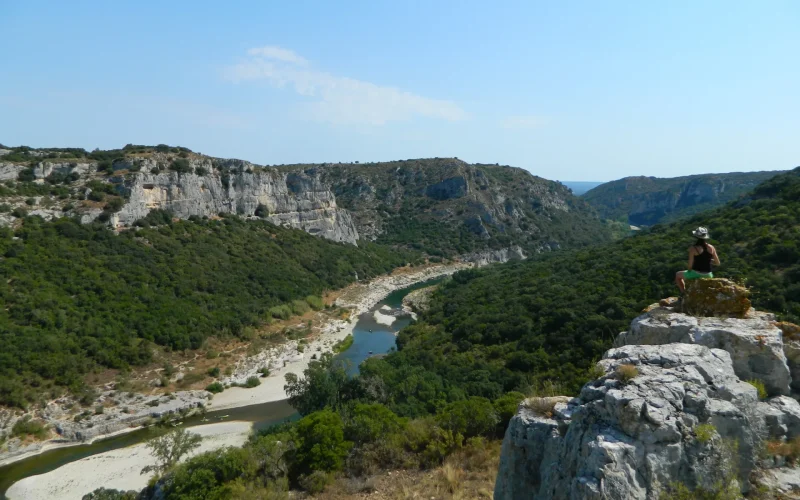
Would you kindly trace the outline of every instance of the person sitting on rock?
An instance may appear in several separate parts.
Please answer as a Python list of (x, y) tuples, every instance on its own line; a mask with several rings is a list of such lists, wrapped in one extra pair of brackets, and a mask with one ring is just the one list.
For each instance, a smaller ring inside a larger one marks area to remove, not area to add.
[(707, 228), (703, 227), (698, 227), (692, 233), (697, 239), (696, 243), (688, 249), (689, 259), (689, 269), (684, 271), (680, 271), (676, 273), (675, 282), (682, 293), (685, 289), (685, 281), (689, 280), (705, 278), (713, 278), (712, 265), (719, 266), (720, 262), (716, 249), (712, 245), (708, 243), (709, 236)]

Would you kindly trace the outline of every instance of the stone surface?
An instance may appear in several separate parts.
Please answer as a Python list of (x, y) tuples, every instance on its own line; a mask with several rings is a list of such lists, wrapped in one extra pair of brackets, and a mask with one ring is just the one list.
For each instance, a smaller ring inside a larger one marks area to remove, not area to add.
[(751, 309), (751, 303), (749, 299), (749, 292), (746, 288), (726, 279), (716, 278), (712, 279), (686, 280), (686, 288), (681, 309), (688, 314), (699, 316), (734, 317), (744, 318)]
[[(579, 396), (565, 405), (569, 410), (554, 413), (554, 418), (541, 417), (523, 406), (511, 422), (505, 436), (495, 490), (495, 499), (654, 499), (662, 486), (679, 480), (689, 487), (710, 486), (719, 479), (725, 456), (723, 440), (738, 440), (739, 479), (744, 485), (755, 464), (755, 451), (764, 436), (755, 387), (739, 380), (734, 372), (730, 356), (726, 351), (694, 345), (676, 343), (662, 346), (625, 346), (608, 351), (599, 363), (605, 372), (604, 376), (586, 385)], [(625, 386), (618, 380), (614, 372), (622, 363), (637, 366), (638, 375)], [(711, 440), (701, 443), (694, 434), (698, 424), (712, 424), (717, 431)]]
[(510, 247), (498, 250), (492, 250), (481, 252), (477, 252), (465, 255), (461, 257), (462, 260), (473, 263), (479, 266), (483, 266), (493, 263), (503, 263), (514, 260), (523, 260), (527, 258), (527, 256), (519, 246)]
[[(735, 374), (743, 380), (758, 379), (763, 381), (770, 395), (789, 394), (792, 377), (784, 348), (781, 330), (776, 327), (773, 322), (774, 317), (770, 314), (753, 311), (750, 317), (745, 319), (733, 318), (697, 317), (675, 312), (671, 308), (655, 307), (648, 312), (634, 319), (628, 332), (621, 333), (615, 341), (614, 346), (633, 345), (651, 345), (666, 344), (678, 342), (701, 345), (725, 350), (731, 355)], [(800, 365), (794, 364), (796, 370), (800, 371)]]
[[(120, 211), (111, 218), (112, 225), (126, 226), (145, 216), (153, 209), (169, 210), (178, 218), (187, 218), (191, 216), (212, 217), (224, 213), (254, 216), (257, 208), (262, 204), (267, 210), (266, 219), (275, 224), (298, 228), (310, 233), (336, 241), (357, 244), (358, 233), (348, 212), (337, 207), (333, 193), (321, 183), (318, 177), (300, 172), (285, 173), (274, 170), (249, 173), (245, 172), (226, 175), (217, 173), (204, 175), (169, 173), (140, 173), (125, 186), (130, 192), (130, 198)], [(148, 171), (148, 165), (141, 166), (144, 172)]]

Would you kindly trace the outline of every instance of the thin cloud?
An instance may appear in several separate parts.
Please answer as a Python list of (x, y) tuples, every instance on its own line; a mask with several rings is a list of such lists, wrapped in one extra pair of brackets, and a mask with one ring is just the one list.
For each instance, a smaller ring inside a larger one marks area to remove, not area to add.
[(250, 56), (260, 56), (265, 58), (303, 66), (307, 65), (308, 61), (304, 58), (298, 55), (293, 51), (274, 46), (264, 46), (266, 47), (252, 48), (247, 51)]
[(354, 124), (381, 125), (395, 121), (407, 121), (419, 116), (450, 121), (465, 120), (469, 116), (461, 107), (450, 101), (427, 98), (403, 90), (346, 77), (339, 76), (309, 68), (306, 60), (292, 51), (278, 47), (263, 47), (249, 50), (247, 60), (229, 67), (225, 71), (226, 78), (235, 83), (250, 81), (265, 81), (277, 88), (291, 88), (300, 95), (311, 99), (301, 107), (304, 117), (317, 121), (339, 124)]
[(538, 128), (544, 125), (547, 121), (544, 117), (533, 115), (517, 115), (515, 116), (508, 116), (501, 120), (501, 127), (509, 129), (529, 129)]

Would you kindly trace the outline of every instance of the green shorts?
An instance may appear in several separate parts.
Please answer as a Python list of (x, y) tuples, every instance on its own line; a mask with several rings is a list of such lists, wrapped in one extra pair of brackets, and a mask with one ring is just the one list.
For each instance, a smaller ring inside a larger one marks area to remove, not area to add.
[(684, 272), (683, 278), (686, 280), (700, 279), (709, 278), (713, 278), (713, 273), (709, 273), (705, 274), (697, 272), (693, 270), (688, 270)]

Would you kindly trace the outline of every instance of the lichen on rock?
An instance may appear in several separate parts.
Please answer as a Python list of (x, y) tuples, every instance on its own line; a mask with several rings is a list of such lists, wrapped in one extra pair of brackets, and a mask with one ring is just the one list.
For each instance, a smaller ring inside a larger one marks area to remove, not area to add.
[(682, 306), (682, 311), (695, 316), (709, 316), (743, 318), (747, 315), (751, 308), (751, 303), (749, 299), (749, 291), (744, 287), (726, 279), (715, 278), (711, 279), (705, 279), (687, 280)]

